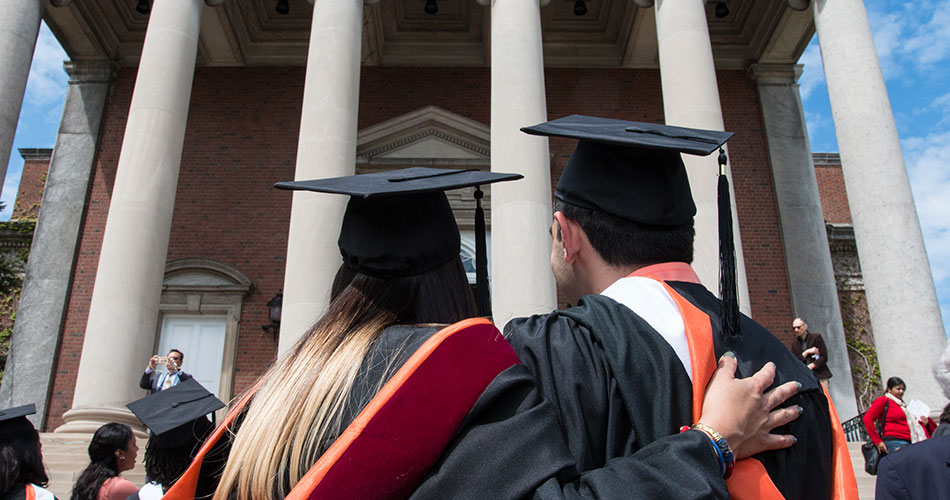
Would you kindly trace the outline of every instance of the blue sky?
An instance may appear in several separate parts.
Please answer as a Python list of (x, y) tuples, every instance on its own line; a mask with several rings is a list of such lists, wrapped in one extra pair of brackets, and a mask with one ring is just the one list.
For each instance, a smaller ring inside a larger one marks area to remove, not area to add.
[[(946, 332), (950, 334), (950, 204), (945, 200), (950, 190), (950, 0), (919, 0), (915, 2), (893, 2), (885, 0), (865, 0), (869, 20), (892, 105), (939, 298)], [(41, 29), (1, 197), (7, 207), (0, 215), (0, 220), (8, 220), (24, 162), (16, 149), (53, 147), (68, 79), (61, 65), (66, 56), (44, 24)], [(816, 152), (834, 152), (838, 150), (825, 84), (818, 41), (816, 36), (801, 57), (804, 70), (800, 81), (801, 92), (812, 149)]]
[[(938, 295), (946, 334), (950, 332), (950, 203), (946, 200), (950, 190), (950, 0), (920, 0), (916, 2), (896, 2), (881, 0), (865, 0), (869, 21), (892, 106)], [(838, 150), (823, 72), (818, 41), (815, 36), (799, 61), (805, 66), (800, 80), (801, 92), (812, 150), (816, 152), (834, 152)]]

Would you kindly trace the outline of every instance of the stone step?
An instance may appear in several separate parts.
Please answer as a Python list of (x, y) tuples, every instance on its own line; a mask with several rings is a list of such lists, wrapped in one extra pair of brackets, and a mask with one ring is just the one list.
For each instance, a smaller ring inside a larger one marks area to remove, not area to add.
[(859, 496), (860, 500), (873, 500), (875, 497), (875, 490), (876, 478), (866, 473), (864, 469), (864, 458), (861, 449), (862, 442), (848, 442), (848, 447), (849, 453), (854, 470), (857, 483)]
[[(89, 463), (88, 446), (92, 435), (40, 433), (44, 463), (46, 465), (50, 481), (47, 488), (59, 499), (69, 499), (74, 482)], [(147, 439), (138, 438), (137, 442), (139, 449), (135, 468), (122, 473), (122, 477), (141, 487), (145, 483), (144, 458), (144, 449)]]
[[(46, 433), (40, 433), (44, 459), (50, 478), (49, 490), (61, 499), (69, 499), (74, 481), (89, 462), (87, 449), (90, 436)], [(860, 500), (874, 500), (875, 478), (864, 471), (864, 462), (860, 442), (848, 443), (849, 454), (854, 468)], [(146, 439), (138, 439), (139, 451), (136, 467), (132, 470), (123, 472), (122, 476), (139, 486), (143, 485), (145, 481), (144, 463), (143, 461)]]

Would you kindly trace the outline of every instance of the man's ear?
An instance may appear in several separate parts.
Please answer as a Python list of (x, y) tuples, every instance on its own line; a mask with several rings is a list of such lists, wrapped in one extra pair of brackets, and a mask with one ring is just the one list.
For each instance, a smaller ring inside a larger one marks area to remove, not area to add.
[(560, 227), (561, 241), (564, 254), (563, 256), (565, 263), (572, 264), (576, 259), (581, 246), (582, 232), (578, 223), (564, 216), (563, 212), (554, 212), (554, 219)]

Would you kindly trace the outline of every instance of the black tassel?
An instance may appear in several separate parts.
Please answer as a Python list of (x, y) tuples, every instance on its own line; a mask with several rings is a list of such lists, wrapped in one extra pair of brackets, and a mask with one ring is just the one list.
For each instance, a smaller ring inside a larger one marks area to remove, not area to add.
[(487, 263), (487, 252), (485, 220), (484, 211), (481, 204), (481, 200), (483, 197), (483, 192), (476, 186), (474, 196), (476, 201), (475, 220), (476, 272), (476, 302), (479, 316), (487, 317), (491, 317), (491, 306), (488, 282)]
[(722, 329), (724, 338), (729, 338), (739, 333), (739, 307), (737, 289), (736, 263), (729, 186), (729, 182), (726, 173), (727, 158), (724, 150), (720, 149), (719, 157), (720, 171), (718, 182), (718, 212), (719, 234), (720, 287)]

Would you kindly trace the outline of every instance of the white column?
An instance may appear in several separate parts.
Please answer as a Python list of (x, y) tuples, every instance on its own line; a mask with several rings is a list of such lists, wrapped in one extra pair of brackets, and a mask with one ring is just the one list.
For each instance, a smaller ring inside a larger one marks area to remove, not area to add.
[(801, 66), (785, 64), (756, 64), (751, 67), (751, 73), (757, 84), (779, 213), (791, 294), (795, 315), (805, 318), (811, 330), (822, 334), (828, 349), (828, 366), (833, 375), (829, 382), (829, 391), (840, 418), (846, 420), (859, 414), (854, 392), (847, 346), (839, 304), (829, 245), (797, 81), (801, 73)]
[(946, 341), (934, 285), (893, 115), (862, 0), (815, 0), (813, 10), (857, 245), (882, 377), (899, 376), (907, 382), (908, 398), (922, 400), (933, 408), (941, 408), (945, 400), (931, 372)]
[[(355, 173), (355, 163), (360, 72), (363, 0), (315, 1), (314, 6), (297, 154), (295, 180), (303, 180), (351, 175)], [(333, 278), (342, 261), (337, 243), (347, 198), (343, 196), (308, 192), (294, 192), (292, 205), (284, 285), (279, 347), (280, 354), (290, 348), (326, 310)]]
[(156, 0), (152, 7), (116, 174), (84, 340), (72, 409), (63, 416), (66, 422), (57, 432), (92, 432), (102, 423), (117, 419), (138, 424), (137, 420), (124, 408), (124, 404), (143, 396), (137, 382), (153, 349), (163, 277), (196, 57), (199, 27), (203, 0)]
[[(658, 45), (665, 119), (666, 124), (713, 130), (724, 130), (722, 114), (712, 52), (703, 0), (657, 0), (655, 4)], [(690, 186), (697, 209), (695, 220), (694, 268), (705, 286), (716, 293), (719, 289), (719, 263), (717, 189), (718, 164), (717, 153), (705, 157), (682, 154), (690, 181)], [(738, 292), (741, 311), (749, 315), (751, 311), (734, 194), (734, 190), (731, 196), (735, 242)], [(733, 187), (730, 163), (730, 188)]]
[(0, 4), (0, 17), (3, 21), (3, 27), (0, 31), (0, 93), (0, 185), (5, 177), (20, 112), (39, 29), (42, 12), (41, 0), (2, 0)]
[(550, 161), (547, 138), (530, 136), (519, 131), (523, 127), (547, 121), (543, 66), (539, 0), (494, 0), (491, 15), (491, 171), (521, 173), (525, 179), (492, 185), (491, 227), (492, 231), (492, 307), (495, 324), (502, 326), (514, 317), (549, 312), (557, 307), (554, 278), (550, 268), (551, 239), (548, 234), (552, 219)]

